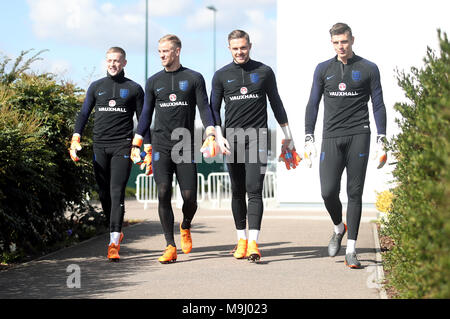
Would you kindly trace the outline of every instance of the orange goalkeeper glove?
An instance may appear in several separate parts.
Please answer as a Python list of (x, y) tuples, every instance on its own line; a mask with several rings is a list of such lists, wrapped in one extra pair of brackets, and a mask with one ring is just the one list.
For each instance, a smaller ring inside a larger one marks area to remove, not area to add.
[(205, 158), (211, 158), (216, 156), (219, 152), (219, 147), (215, 139), (215, 128), (212, 126), (210, 126), (206, 128), (206, 132), (205, 133), (207, 137), (206, 138), (200, 150)]
[(69, 153), (72, 160), (75, 162), (79, 161), (80, 159), (77, 155), (77, 151), (80, 151), (82, 148), (80, 143), (81, 137), (79, 134), (75, 133), (72, 137), (71, 144), (69, 149)]
[(152, 146), (149, 144), (145, 144), (144, 147), (144, 152), (140, 153), (142, 159), (143, 156), (143, 160), (140, 166), (141, 171), (142, 170), (145, 168), (145, 173), (146, 175), (150, 175), (153, 173), (152, 166)]
[(142, 136), (135, 134), (134, 138), (133, 138), (131, 151), (130, 155), (130, 159), (132, 160), (134, 164), (141, 164), (142, 161), (140, 147), (142, 146), (143, 140)]
[[(291, 168), (295, 169), (299, 164), (301, 162), (301, 158), (297, 153), (295, 147), (296, 146), (291, 145), (292, 140), (284, 139), (282, 139), (281, 153), (279, 157), (279, 161), (283, 161), (285, 164), (287, 169), (290, 170)], [(291, 148), (287, 147), (289, 146), (293, 148)]]
[(143, 141), (143, 137), (135, 133), (132, 143), (132, 147), (130, 157), (134, 164), (140, 165), (140, 169), (143, 170), (145, 167), (145, 174), (150, 175), (153, 173), (152, 168), (152, 146), (149, 144), (145, 144), (143, 153), (139, 150), (142, 145)]

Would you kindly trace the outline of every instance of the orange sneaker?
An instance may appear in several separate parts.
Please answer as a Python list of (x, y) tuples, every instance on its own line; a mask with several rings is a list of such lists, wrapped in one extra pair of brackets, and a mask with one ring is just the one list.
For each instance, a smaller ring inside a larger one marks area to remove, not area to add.
[(119, 254), (120, 248), (120, 244), (122, 241), (124, 236), (122, 232), (121, 232), (119, 240), (119, 244), (117, 245), (113, 243), (112, 244), (108, 246), (108, 251), (107, 258), (111, 261), (112, 261), (116, 262), (120, 260), (120, 256)]
[(158, 259), (160, 263), (165, 264), (172, 263), (176, 262), (177, 257), (176, 248), (171, 245), (168, 245), (165, 250), (164, 254)]
[(183, 229), (180, 224), (181, 243), (181, 248), (183, 252), (183, 253), (187, 254), (191, 252), (192, 248), (192, 239), (190, 231), (190, 229)]
[(241, 239), (243, 238), (239, 239), (237, 246), (236, 245), (235, 250), (233, 256), (238, 259), (241, 259), (246, 257), (247, 253), (247, 247), (248, 241), (245, 239)]
[(120, 260), (119, 252), (120, 248), (120, 245), (115, 245), (113, 242), (112, 244), (108, 246), (108, 254), (107, 256), (109, 260), (115, 262)]
[(247, 256), (249, 261), (254, 262), (258, 261), (261, 257), (261, 255), (258, 248), (258, 243), (257, 245), (256, 241), (253, 240), (249, 243), (247, 251)]

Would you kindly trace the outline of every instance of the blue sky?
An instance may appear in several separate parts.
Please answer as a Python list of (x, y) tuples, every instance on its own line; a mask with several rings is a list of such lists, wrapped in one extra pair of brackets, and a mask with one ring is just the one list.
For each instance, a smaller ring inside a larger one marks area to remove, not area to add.
[[(14, 59), (23, 50), (34, 49), (36, 53), (40, 50), (49, 50), (41, 55), (43, 61), (36, 62), (33, 66), (34, 71), (56, 73), (61, 79), (70, 80), (85, 90), (89, 83), (105, 74), (103, 63), (106, 49), (112, 46), (122, 46), (127, 52), (128, 65), (125, 70), (128, 77), (143, 85), (145, 81), (145, 0), (20, 0), (18, 1), (2, 1), (2, 18), (0, 22), (2, 33), (0, 40), (0, 53)], [(210, 5), (214, 5), (218, 11), (216, 17), (216, 63), (218, 68), (230, 62), (231, 57), (227, 47), (227, 35), (231, 30), (239, 28), (249, 32), (253, 45), (251, 57), (260, 60), (276, 69), (276, 0), (149, 0), (149, 52), (148, 76), (162, 69), (157, 53), (157, 41), (163, 34), (174, 33), (181, 38), (183, 45), (181, 60), (182, 64), (203, 74), (209, 91), (213, 70), (213, 12), (205, 8)]]

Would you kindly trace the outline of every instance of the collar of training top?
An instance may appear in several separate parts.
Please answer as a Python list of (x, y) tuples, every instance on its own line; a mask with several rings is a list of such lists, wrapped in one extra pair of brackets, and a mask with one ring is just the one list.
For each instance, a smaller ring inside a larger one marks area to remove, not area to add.
[(165, 73), (176, 73), (184, 69), (183, 68), (183, 67), (180, 63), (180, 67), (177, 69), (173, 71), (167, 71), (165, 68), (163, 69)]
[(252, 69), (255, 65), (255, 61), (251, 59), (249, 59), (246, 63), (240, 64), (236, 63), (233, 59), (233, 64), (235, 67), (236, 68), (241, 68), (245, 70), (247, 70)]
[(117, 81), (120, 80), (124, 79), (125, 75), (124, 74), (124, 70), (122, 70), (122, 71), (114, 76), (113, 76), (107, 72), (107, 76), (113, 80)]
[[(353, 56), (347, 60), (347, 65), (351, 64), (359, 60), (360, 58), (360, 57), (356, 55), (356, 54), (353, 50)], [(335, 58), (334, 58), (336, 62), (342, 62), (338, 59), (338, 55), (335, 55)]]

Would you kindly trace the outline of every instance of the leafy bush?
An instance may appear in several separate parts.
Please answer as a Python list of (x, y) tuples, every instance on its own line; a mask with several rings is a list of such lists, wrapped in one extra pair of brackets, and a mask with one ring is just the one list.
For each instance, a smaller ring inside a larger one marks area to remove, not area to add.
[[(59, 241), (67, 239), (67, 229), (72, 229), (74, 220), (92, 223), (92, 219), (87, 220), (82, 217), (92, 213), (92, 209), (86, 199), (86, 195), (90, 194), (95, 184), (92, 171), (92, 156), (90, 134), (92, 126), (87, 127), (84, 143), (83, 158), (79, 164), (73, 164), (68, 153), (69, 140), (73, 132), (74, 121), (83, 97), (82, 91), (69, 82), (57, 83), (54, 74), (25, 74), (30, 59), (21, 64), (25, 50), (17, 60), (9, 74), (5, 75), (7, 60), (0, 64), (0, 106), (2, 114), (0, 121), (0, 256), (7, 256), (13, 246), (20, 253), (38, 252)], [(31, 60), (37, 60), (36, 54)]]
[(403, 117), (397, 121), (402, 132), (392, 140), (389, 148), (399, 161), (393, 174), (399, 185), (393, 189), (393, 199), (392, 208), (384, 232), (394, 240), (395, 246), (386, 255), (386, 269), (389, 273), (388, 278), (390, 285), (396, 289), (399, 298), (450, 298), (450, 169), (450, 62), (449, 58), (450, 48), (447, 36), (438, 31), (440, 46), (440, 57), (428, 48), (423, 69), (411, 68), (411, 73), (398, 72), (399, 83), (411, 103), (396, 103), (395, 108)]

